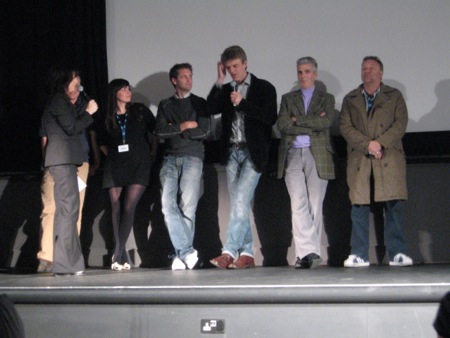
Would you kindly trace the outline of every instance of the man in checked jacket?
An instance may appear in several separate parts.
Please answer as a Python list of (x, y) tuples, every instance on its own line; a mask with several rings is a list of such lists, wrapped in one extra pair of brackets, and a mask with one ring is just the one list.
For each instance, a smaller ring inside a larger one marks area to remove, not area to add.
[(328, 180), (335, 178), (334, 173), (333, 152), (330, 139), (330, 129), (335, 118), (335, 101), (332, 95), (316, 87), (315, 82), (317, 75), (317, 61), (311, 57), (302, 57), (297, 62), (297, 75), (300, 89), (283, 95), (280, 108), (277, 124), (281, 134), (278, 163), (278, 178), (284, 177), (291, 202), (292, 224), (296, 258), (295, 269), (311, 269), (317, 267), (321, 262), (320, 251), (321, 237), (323, 230), (322, 206), (326, 191)]

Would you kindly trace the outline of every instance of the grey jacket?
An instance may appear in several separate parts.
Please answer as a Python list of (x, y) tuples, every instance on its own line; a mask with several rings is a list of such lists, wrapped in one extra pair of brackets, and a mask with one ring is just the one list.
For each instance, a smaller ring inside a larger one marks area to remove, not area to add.
[(79, 114), (77, 113), (74, 105), (70, 103), (69, 99), (64, 94), (56, 94), (50, 101), (47, 106), (42, 117), (42, 122), (47, 134), (48, 140), (45, 157), (44, 165), (45, 167), (68, 164), (82, 165), (85, 160), (80, 136), (84, 131), (93, 121), (92, 117), (88, 113), (84, 111)]

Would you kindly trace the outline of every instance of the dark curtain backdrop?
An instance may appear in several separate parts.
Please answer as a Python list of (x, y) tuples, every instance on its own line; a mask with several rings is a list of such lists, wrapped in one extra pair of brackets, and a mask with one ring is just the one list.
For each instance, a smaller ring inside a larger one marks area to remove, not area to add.
[(103, 92), (108, 80), (106, 41), (106, 23), (105, 0), (20, 0), (3, 2), (0, 9), (0, 26), (1, 30), (0, 49), (0, 127), (1, 132), (0, 153), (0, 173), (11, 172), (25, 172), (39, 170), (41, 161), (38, 130), (40, 118), (46, 99), (46, 91), (45, 86), (48, 70), (54, 64), (64, 64), (79, 69), (81, 73), (83, 86), (88, 94), (99, 102), (103, 102)]

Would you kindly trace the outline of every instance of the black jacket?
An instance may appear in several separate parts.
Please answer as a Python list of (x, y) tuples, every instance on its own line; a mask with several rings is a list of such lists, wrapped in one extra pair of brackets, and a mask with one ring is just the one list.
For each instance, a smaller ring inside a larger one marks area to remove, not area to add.
[(228, 152), (232, 128), (232, 123), (236, 109), (244, 114), (245, 136), (250, 155), (257, 172), (263, 171), (268, 162), (270, 144), (272, 128), (277, 118), (277, 104), (276, 89), (272, 84), (265, 80), (259, 79), (251, 73), (251, 82), (247, 92), (246, 98), (241, 101), (238, 107), (234, 107), (230, 99), (230, 94), (232, 89), (229, 83), (219, 87), (215, 85), (209, 94), (207, 100), (210, 114), (222, 114), (221, 118), (222, 122), (222, 161), (225, 165), (228, 160)]

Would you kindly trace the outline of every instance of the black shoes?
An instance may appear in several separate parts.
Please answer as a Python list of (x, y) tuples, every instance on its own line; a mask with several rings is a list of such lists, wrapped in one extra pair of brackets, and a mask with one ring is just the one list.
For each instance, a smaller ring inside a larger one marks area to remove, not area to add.
[(83, 271), (77, 271), (79, 272), (69, 273), (54, 273), (54, 276), (57, 277), (75, 276), (84, 276), (85, 274), (85, 272)]
[(322, 261), (322, 259), (318, 255), (314, 253), (310, 253), (301, 259), (298, 256), (295, 264), (295, 268), (298, 269), (313, 269), (320, 265)]

